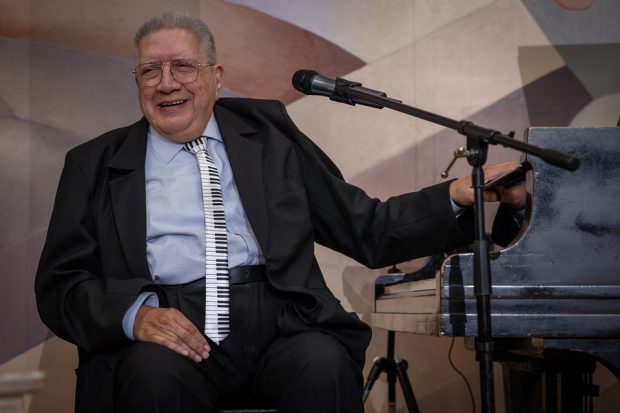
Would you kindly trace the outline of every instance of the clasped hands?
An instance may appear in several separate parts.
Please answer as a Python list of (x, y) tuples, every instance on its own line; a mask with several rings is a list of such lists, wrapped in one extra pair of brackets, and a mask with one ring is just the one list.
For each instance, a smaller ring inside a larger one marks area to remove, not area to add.
[[(483, 194), (485, 202), (499, 202), (507, 205), (516, 210), (524, 209), (526, 201), (526, 191), (525, 184), (523, 183), (507, 188), (500, 185), (484, 191)], [(450, 196), (452, 200), (458, 204), (465, 206), (471, 206), (474, 202), (474, 192), (470, 175), (454, 180), (450, 186)], [(483, 168), (484, 172), (485, 182), (490, 181), (506, 174), (520, 166), (515, 162), (507, 162), (488, 166)]]

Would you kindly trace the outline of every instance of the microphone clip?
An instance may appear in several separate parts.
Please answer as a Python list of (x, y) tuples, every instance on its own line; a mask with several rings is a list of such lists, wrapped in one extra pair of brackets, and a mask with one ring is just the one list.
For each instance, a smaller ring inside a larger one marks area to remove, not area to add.
[(355, 106), (355, 101), (345, 93), (348, 88), (363, 86), (362, 83), (350, 81), (342, 78), (335, 78), (335, 85), (333, 93), (329, 96), (330, 100), (338, 102), (344, 103)]

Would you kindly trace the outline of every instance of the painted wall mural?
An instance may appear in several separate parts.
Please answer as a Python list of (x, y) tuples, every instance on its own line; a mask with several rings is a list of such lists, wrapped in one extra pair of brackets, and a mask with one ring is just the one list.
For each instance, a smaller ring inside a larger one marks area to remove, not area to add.
[[(235, 0), (120, 1), (36, 0), (0, 0), (0, 283), (0, 370), (45, 369), (50, 377), (46, 388), (27, 402), (27, 412), (62, 412), (72, 409), (74, 353), (71, 347), (52, 336), (39, 320), (31, 289), (65, 151), (110, 129), (131, 123), (140, 117), (132, 71), (134, 65), (131, 41), (136, 26), (154, 14), (172, 9), (194, 13), (210, 24), (218, 45), (219, 60), (225, 65), (224, 95), (283, 100), (300, 129), (315, 140), (340, 167), (347, 180), (364, 188), (370, 195), (382, 198), (436, 183), (463, 137), (437, 126), (390, 111), (341, 105), (321, 97), (301, 95), (291, 87), (290, 78), (297, 69), (313, 69), (326, 76), (355, 80), (419, 108), (523, 136), (528, 126), (614, 126), (620, 115), (620, 2), (613, 0)], [(423, 412), (460, 411), (469, 401), (463, 382), (447, 364), (450, 339), (398, 334), (396, 351), (410, 362), (410, 377)], [(317, 254), (329, 285), (345, 306), (369, 322), (374, 278), (383, 272), (366, 270), (351, 260), (317, 246)], [(620, 386), (601, 368), (597, 375), (601, 389), (597, 412), (620, 403)], [(452, 357), (477, 389), (477, 368), (473, 353), (465, 350), (459, 338)], [(381, 380), (374, 388), (366, 411), (382, 411), (386, 398), (386, 384)], [(385, 353), (385, 332), (376, 328), (367, 361)], [(510, 150), (491, 148), (490, 161), (516, 160), (520, 156)], [(456, 163), (452, 177), (470, 173), (465, 162)]]

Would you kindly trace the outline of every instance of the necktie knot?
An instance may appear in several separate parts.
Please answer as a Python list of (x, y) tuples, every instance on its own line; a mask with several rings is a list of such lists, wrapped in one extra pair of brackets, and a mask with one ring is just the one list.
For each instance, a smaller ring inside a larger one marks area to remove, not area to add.
[(184, 144), (184, 149), (190, 152), (191, 153), (197, 153), (200, 151), (207, 151), (207, 137), (205, 136), (201, 136), (191, 141)]

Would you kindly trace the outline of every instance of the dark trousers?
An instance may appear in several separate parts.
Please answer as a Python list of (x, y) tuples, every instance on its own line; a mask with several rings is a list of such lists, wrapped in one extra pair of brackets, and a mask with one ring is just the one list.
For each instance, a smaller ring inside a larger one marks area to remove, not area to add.
[[(266, 281), (231, 286), (231, 333), (219, 346), (210, 342), (212, 351), (209, 358), (199, 363), (157, 344), (137, 342), (124, 350), (118, 362), (114, 381), (115, 405), (118, 412), (147, 412), (152, 413), (191, 412), (210, 413), (226, 407), (243, 407), (249, 398), (262, 407), (277, 408), (282, 413), (325, 412), (341, 412), (354, 413), (363, 411), (362, 394), (363, 378), (361, 372), (341, 343), (325, 333), (310, 330), (292, 336), (282, 336), (279, 332), (277, 321), (287, 299), (271, 288)], [(204, 288), (166, 287), (169, 306), (178, 308), (202, 331), (204, 321)]]

